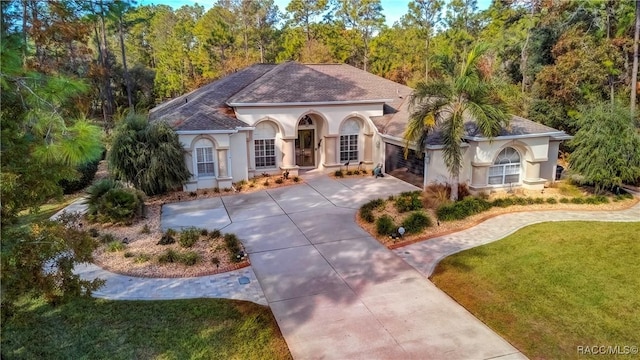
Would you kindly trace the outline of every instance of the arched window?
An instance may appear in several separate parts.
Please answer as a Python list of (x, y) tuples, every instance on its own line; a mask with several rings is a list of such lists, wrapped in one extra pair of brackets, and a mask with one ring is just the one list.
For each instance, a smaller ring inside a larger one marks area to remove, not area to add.
[(196, 142), (195, 147), (195, 155), (196, 164), (195, 168), (197, 172), (196, 175), (198, 177), (211, 177), (215, 176), (214, 148), (213, 144), (210, 140), (206, 139), (201, 139)]
[(261, 122), (255, 127), (254, 133), (255, 166), (259, 169), (268, 168), (272, 168), (276, 166), (275, 145), (275, 140), (277, 131), (275, 126), (269, 122)]
[(358, 137), (360, 130), (360, 125), (357, 119), (346, 119), (342, 124), (340, 128), (340, 162), (353, 161), (358, 161)]
[(488, 184), (493, 185), (516, 183), (519, 183), (520, 179), (520, 170), (521, 166), (519, 153), (513, 148), (507, 147), (500, 152), (494, 161), (494, 165), (490, 167), (489, 172)]

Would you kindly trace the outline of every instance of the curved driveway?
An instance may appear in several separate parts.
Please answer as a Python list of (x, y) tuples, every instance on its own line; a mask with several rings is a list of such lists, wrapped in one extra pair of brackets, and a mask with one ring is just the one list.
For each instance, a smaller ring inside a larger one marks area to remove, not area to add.
[[(389, 251), (354, 223), (356, 209), (368, 200), (418, 188), (391, 177), (379, 179), (355, 178), (335, 180), (325, 176), (305, 178), (305, 184), (252, 193), (164, 205), (162, 227), (196, 226), (236, 233), (242, 240), (253, 264), (242, 272), (188, 279), (146, 279), (118, 277), (118, 281), (108, 280), (102, 296), (114, 298), (149, 298), (143, 291), (153, 288), (156, 294), (150, 298), (170, 298), (172, 293), (181, 295), (175, 297), (221, 296), (219, 288), (239, 288), (232, 283), (240, 277), (258, 281), (265, 295), (255, 288), (255, 281), (231, 297), (267, 303), (271, 308), (295, 359), (524, 359), (522, 354), (431, 283), (427, 278), (439, 260), (453, 253), (499, 239), (531, 223), (546, 221), (573, 220), (640, 221), (640, 205), (621, 212), (555, 211), (507, 214), (488, 220), (474, 228)], [(85, 275), (99, 276), (100, 270), (90, 267)]]

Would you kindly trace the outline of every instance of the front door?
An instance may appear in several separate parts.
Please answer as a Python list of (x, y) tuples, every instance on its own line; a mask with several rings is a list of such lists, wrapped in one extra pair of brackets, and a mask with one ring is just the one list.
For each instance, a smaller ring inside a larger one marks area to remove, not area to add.
[(315, 167), (314, 134), (314, 129), (305, 129), (303, 130), (299, 130), (297, 139), (295, 141), (296, 161), (296, 165), (303, 167)]

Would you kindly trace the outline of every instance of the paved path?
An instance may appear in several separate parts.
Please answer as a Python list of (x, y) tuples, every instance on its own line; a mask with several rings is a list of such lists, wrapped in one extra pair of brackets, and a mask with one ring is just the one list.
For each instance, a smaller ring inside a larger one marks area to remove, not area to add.
[(577, 220), (640, 221), (640, 205), (622, 212), (579, 212), (559, 211), (509, 214), (491, 219), (471, 229), (390, 251), (357, 226), (354, 221), (356, 209), (368, 200), (417, 188), (391, 177), (381, 179), (361, 178), (334, 180), (325, 176), (305, 178), (306, 184), (252, 193), (167, 205), (163, 209), (163, 226), (191, 226), (222, 227), (224, 232), (235, 232), (241, 238), (250, 257), (252, 266), (235, 272), (198, 278), (176, 279), (141, 279), (112, 274), (91, 265), (80, 270), (84, 277), (107, 277), (107, 284), (95, 295), (115, 299), (155, 299), (205, 297), (226, 297), (253, 301), (270, 306), (294, 357), (300, 359), (374, 359), (379, 358), (524, 359), (522, 354), (436, 287), (426, 278), (439, 260), (450, 254), (499, 239), (531, 223), (546, 221)]
[(427, 277), (431, 276), (437, 264), (447, 256), (475, 247), (490, 243), (503, 238), (526, 226), (543, 222), (566, 221), (601, 221), (624, 222), (635, 222), (640, 221), (640, 202), (628, 210), (617, 211), (564, 211), (560, 210), (550, 211), (520, 212), (500, 215), (489, 219), (471, 228), (451, 234), (431, 239), (396, 249), (394, 252)]

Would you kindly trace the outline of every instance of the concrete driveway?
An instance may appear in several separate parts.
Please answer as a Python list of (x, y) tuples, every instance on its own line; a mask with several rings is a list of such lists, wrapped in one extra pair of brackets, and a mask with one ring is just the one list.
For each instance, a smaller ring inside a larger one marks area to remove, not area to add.
[(305, 184), (254, 193), (222, 197), (220, 204), (215, 201), (190, 207), (174, 208), (170, 205), (163, 207), (163, 227), (166, 221), (185, 226), (223, 227), (223, 231), (236, 233), (244, 243), (254, 271), (294, 358), (303, 359), (523, 359), (522, 354), (436, 287), (426, 278), (395, 254), (384, 247), (354, 223), (356, 209), (368, 200), (418, 188), (394, 178), (355, 178), (335, 180), (325, 176), (305, 179)]

